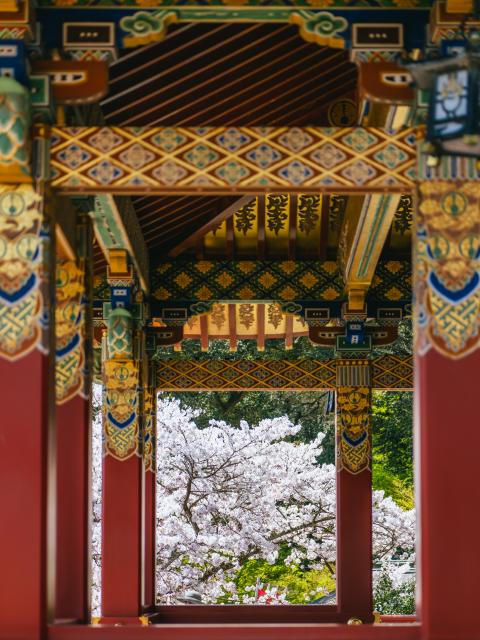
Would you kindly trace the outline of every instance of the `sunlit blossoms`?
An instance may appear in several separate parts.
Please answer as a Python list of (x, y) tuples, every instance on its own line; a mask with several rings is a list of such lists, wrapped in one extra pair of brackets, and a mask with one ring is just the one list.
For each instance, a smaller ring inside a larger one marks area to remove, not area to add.
[[(260, 559), (275, 564), (282, 549), (284, 563), (307, 570), (327, 568), (335, 574), (335, 491), (336, 473), (333, 465), (318, 464), (323, 434), (307, 444), (295, 438), (300, 429), (286, 417), (267, 419), (254, 426), (242, 421), (239, 429), (221, 421), (211, 420), (207, 428), (199, 429), (195, 422), (197, 414), (176, 400), (163, 399), (158, 402), (157, 449), (157, 598), (159, 602), (174, 602), (188, 590), (199, 592), (204, 603), (221, 601), (278, 604), (288, 603), (288, 595), (267, 586), (259, 597), (253, 584), (248, 595), (237, 595), (235, 581), (239, 570), (248, 559)], [(414, 537), (414, 512), (404, 511), (381, 492), (373, 492), (374, 555), (377, 565), (393, 557), (406, 560), (413, 557)], [(98, 415), (93, 424), (94, 558), (94, 611), (99, 614), (100, 574), (101, 444), (101, 421)]]

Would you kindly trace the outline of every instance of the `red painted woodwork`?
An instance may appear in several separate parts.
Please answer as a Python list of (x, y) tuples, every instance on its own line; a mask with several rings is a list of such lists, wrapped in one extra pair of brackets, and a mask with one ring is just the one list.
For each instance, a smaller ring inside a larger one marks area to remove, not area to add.
[(478, 480), (480, 439), (479, 396), (480, 351), (456, 361), (445, 358), (432, 350), (424, 357), (417, 356), (415, 362), (415, 378), (416, 384), (414, 438), (419, 551), (417, 565), (419, 590), (418, 595), (417, 612), (423, 624), (425, 640), (470, 640), (480, 637), (480, 625), (478, 615), (480, 556), (480, 484)]
[(102, 554), (102, 617), (136, 617), (142, 614), (142, 596), (144, 575), (143, 570), (143, 523), (144, 513), (142, 504), (144, 472), (142, 458), (135, 456), (123, 462), (108, 456), (104, 458), (103, 473)]
[(91, 528), (90, 479), (90, 402), (78, 395), (65, 403), (56, 407), (57, 437), (57, 557), (56, 580), (56, 603), (55, 614), (57, 619), (74, 619), (85, 622), (90, 619), (90, 534)]
[(155, 494), (156, 476), (151, 470), (145, 471), (145, 576), (144, 599), (144, 610), (151, 610), (155, 605), (155, 597), (156, 593), (155, 586), (156, 537), (156, 521)]
[(372, 480), (370, 471), (366, 470), (354, 475), (342, 469), (337, 475), (337, 598), (339, 610), (347, 619), (351, 617), (359, 617), (364, 623), (373, 621), (372, 576)]
[[(287, 640), (420, 640), (420, 627), (419, 623), (407, 624), (388, 624), (349, 626), (342, 624), (283, 624), (262, 625), (258, 624), (204, 625), (189, 624), (179, 625), (153, 625), (148, 627), (108, 626), (87, 627), (83, 626), (59, 626), (49, 628), (48, 640), (87, 640), (91, 637), (97, 640), (227, 640)], [(273, 607), (278, 610), (283, 607)]]
[(55, 531), (55, 483), (53, 403), (53, 370), (49, 359), (36, 350), (13, 364), (0, 359), (0, 375), (2, 399), (2, 416), (0, 426), (0, 500), (1, 507), (0, 526), (0, 639), (40, 640), (46, 628), (46, 623), (53, 619), (55, 570), (53, 554)]

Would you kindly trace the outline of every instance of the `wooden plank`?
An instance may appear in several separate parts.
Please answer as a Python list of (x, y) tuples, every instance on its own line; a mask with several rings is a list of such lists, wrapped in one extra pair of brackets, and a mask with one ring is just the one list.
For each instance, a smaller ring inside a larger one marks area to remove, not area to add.
[(265, 351), (265, 304), (261, 303), (257, 305), (257, 347), (258, 351)]
[(265, 219), (266, 196), (262, 194), (258, 196), (257, 201), (257, 252), (259, 260), (264, 260), (266, 257), (266, 244)]
[(209, 232), (214, 229), (226, 219), (233, 216), (238, 210), (252, 201), (252, 196), (244, 196), (228, 206), (212, 219), (171, 250), (168, 255), (171, 257), (176, 257), (187, 249), (193, 246)]
[(208, 351), (209, 342), (208, 327), (208, 315), (203, 313), (200, 317), (201, 341), (201, 351)]
[(226, 255), (228, 260), (234, 260), (235, 254), (235, 243), (234, 228), (234, 224), (233, 217), (226, 218)]
[(294, 318), (292, 314), (287, 314), (285, 318), (286, 328), (285, 343), (285, 347), (288, 351), (293, 348), (293, 322)]
[(236, 304), (228, 304), (228, 311), (229, 333), (230, 351), (235, 352), (237, 349), (237, 340), (236, 317)]
[(289, 222), (288, 245), (288, 260), (295, 260), (296, 254), (296, 228), (297, 224), (298, 204), (298, 197), (295, 193), (290, 196), (289, 215)]

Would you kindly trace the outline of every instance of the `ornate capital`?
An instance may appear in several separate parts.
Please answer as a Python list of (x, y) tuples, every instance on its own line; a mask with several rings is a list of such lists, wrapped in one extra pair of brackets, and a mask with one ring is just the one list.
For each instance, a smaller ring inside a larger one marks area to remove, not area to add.
[(420, 184), (420, 200), (417, 229), (415, 269), (416, 323), (416, 345), (418, 352), (422, 354), (432, 347), (449, 358), (460, 358), (474, 351), (480, 344), (479, 326), (480, 322), (480, 182), (437, 181)]
[(55, 321), (56, 345), (56, 401), (58, 405), (67, 401), (83, 390), (84, 344), (85, 317), (84, 310), (84, 295), (85, 291), (84, 282), (85, 272), (83, 265), (79, 268), (73, 260), (57, 260), (56, 271), (56, 298)]
[(26, 355), (39, 345), (42, 333), (40, 323), (43, 306), (43, 298), (41, 290), (42, 266), (42, 242), (41, 237), (42, 215), (40, 208), (41, 198), (30, 185), (11, 186), (0, 184), (0, 357), (10, 360), (15, 360)]
[(351, 361), (338, 361), (337, 370), (337, 471), (345, 470), (353, 474), (359, 473), (367, 469), (371, 469), (371, 392), (370, 379), (371, 375), (369, 362), (365, 360)]
[(138, 363), (132, 360), (106, 360), (103, 364), (104, 392), (104, 455), (109, 455), (121, 461), (140, 454), (139, 429), (138, 413), (139, 409), (139, 395), (138, 391), (139, 377), (139, 368)]

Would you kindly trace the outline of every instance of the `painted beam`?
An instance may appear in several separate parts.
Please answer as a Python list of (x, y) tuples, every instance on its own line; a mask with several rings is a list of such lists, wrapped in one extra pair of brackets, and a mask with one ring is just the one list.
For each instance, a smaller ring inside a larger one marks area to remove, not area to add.
[(93, 213), (95, 235), (108, 263), (110, 261), (109, 254), (112, 249), (126, 249), (133, 263), (143, 291), (149, 291), (149, 265), (148, 250), (138, 220), (136, 213), (130, 198), (124, 197), (115, 197), (109, 194), (100, 193), (95, 197)]
[(73, 194), (87, 193), (134, 194), (207, 194), (226, 195), (236, 193), (257, 195), (262, 192), (369, 193), (406, 193), (413, 190), (416, 173), (415, 132), (410, 128), (393, 134), (384, 129), (299, 127), (288, 128), (242, 127), (152, 127), (54, 127), (52, 131), (51, 166), (53, 170), (52, 187), (59, 192)]
[[(204, 360), (162, 359), (157, 362), (156, 383), (158, 391), (291, 391), (334, 390), (336, 386), (336, 378), (337, 360), (287, 360)], [(372, 388), (382, 390), (413, 391), (413, 364), (411, 356), (397, 356), (389, 355), (376, 358), (372, 361)]]
[(396, 212), (400, 204), (401, 194), (371, 194), (364, 196), (349, 197), (340, 234), (339, 251), (339, 261), (348, 298), (348, 312), (363, 312), (365, 308), (365, 299), (376, 272), (376, 267), (392, 224)]
[[(198, 302), (206, 304), (217, 301), (265, 301), (274, 300), (285, 303), (297, 301), (307, 301), (339, 304), (345, 301), (344, 286), (340, 271), (335, 261), (214, 261), (189, 259), (191, 260), (160, 262), (152, 272), (152, 302), (170, 306), (174, 301), (194, 304)], [(370, 291), (369, 298), (376, 301), (395, 302), (408, 301), (411, 297), (410, 262), (392, 261), (378, 262), (375, 282)]]

